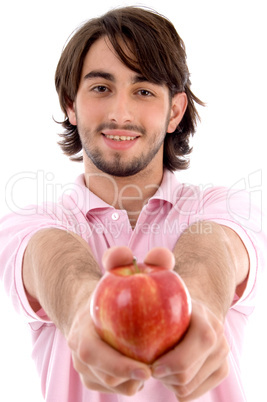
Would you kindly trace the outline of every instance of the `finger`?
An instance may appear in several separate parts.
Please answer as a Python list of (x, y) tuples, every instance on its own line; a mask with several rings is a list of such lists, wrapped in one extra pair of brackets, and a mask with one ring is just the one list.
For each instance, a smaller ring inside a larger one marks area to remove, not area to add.
[(79, 374), (81, 380), (84, 386), (94, 391), (107, 393), (111, 393), (122, 394), (130, 396), (141, 390), (145, 384), (143, 382), (139, 381), (130, 380), (122, 382), (118, 379), (114, 377), (102, 375), (98, 372), (90, 367), (82, 363), (73, 352), (73, 364), (75, 369)]
[(146, 256), (144, 262), (147, 264), (161, 266), (169, 270), (173, 269), (175, 264), (175, 260), (174, 256), (172, 252), (166, 248), (161, 247), (158, 247), (151, 249)]
[(177, 388), (177, 395), (181, 398), (187, 398), (194, 399), (202, 395), (211, 389), (219, 385), (222, 380), (226, 378), (229, 372), (229, 366), (227, 357), (229, 349), (227, 348), (222, 348), (219, 352), (213, 355), (212, 359), (208, 359), (202, 368), (190, 383), (185, 385)]
[(80, 343), (76, 352), (79, 359), (85, 364), (103, 373), (108, 376), (119, 378), (122, 382), (129, 379), (144, 381), (148, 379), (151, 375), (151, 371), (149, 367), (143, 363), (136, 361), (125, 356), (100, 339), (96, 332), (90, 331), (95, 336), (91, 336), (88, 340), (84, 339), (83, 343)]
[(205, 381), (201, 383), (199, 387), (195, 388), (193, 392), (191, 392), (189, 387), (178, 388), (174, 386), (170, 386), (166, 385), (171, 391), (175, 393), (179, 401), (182, 402), (194, 400), (200, 397), (210, 390), (216, 387), (228, 376), (229, 372), (229, 365), (226, 360), (221, 366), (208, 377)]
[(95, 376), (98, 381), (97, 382), (98, 384), (102, 384), (104, 388), (111, 390), (116, 393), (127, 395), (129, 396), (133, 395), (141, 389), (142, 389), (144, 385), (144, 381), (132, 380), (127, 379), (123, 379), (108, 375), (100, 370), (96, 369), (97, 370), (92, 370)]
[(218, 371), (227, 361), (228, 356), (229, 352), (229, 347), (227, 342), (224, 336), (218, 344), (216, 349), (204, 362), (202, 366), (198, 368), (194, 368), (195, 376), (194, 375), (190, 381), (191, 376), (189, 376), (185, 373), (180, 373), (174, 374), (164, 378), (164, 383), (176, 386), (185, 391), (190, 393), (200, 386), (202, 382), (206, 381), (214, 372)]
[(133, 260), (133, 254), (129, 247), (123, 246), (115, 246), (117, 247), (113, 247), (106, 250), (102, 258), (103, 266), (104, 266), (106, 271), (108, 271), (115, 267), (132, 264)]

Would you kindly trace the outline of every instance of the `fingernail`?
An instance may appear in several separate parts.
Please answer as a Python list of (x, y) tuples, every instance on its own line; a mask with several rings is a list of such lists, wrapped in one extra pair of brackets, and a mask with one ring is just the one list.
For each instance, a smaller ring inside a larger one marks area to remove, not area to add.
[(160, 378), (167, 376), (169, 373), (169, 369), (164, 365), (160, 365), (153, 368), (153, 377)]
[(147, 380), (148, 377), (146, 372), (142, 369), (138, 369), (134, 370), (131, 374), (131, 378), (135, 380), (143, 381)]

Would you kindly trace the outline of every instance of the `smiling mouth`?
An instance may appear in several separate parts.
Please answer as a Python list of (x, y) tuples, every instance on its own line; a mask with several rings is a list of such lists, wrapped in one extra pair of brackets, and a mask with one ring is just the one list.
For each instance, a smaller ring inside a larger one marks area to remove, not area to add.
[(103, 134), (106, 138), (116, 141), (132, 141), (139, 137), (137, 135), (136, 137), (130, 136), (123, 136), (113, 135), (109, 135)]

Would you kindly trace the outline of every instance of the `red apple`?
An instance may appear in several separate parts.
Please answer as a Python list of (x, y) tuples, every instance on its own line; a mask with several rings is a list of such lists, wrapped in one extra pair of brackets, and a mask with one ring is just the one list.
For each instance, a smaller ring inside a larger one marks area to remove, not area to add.
[(103, 340), (122, 353), (134, 359), (150, 364), (154, 362), (157, 358), (175, 346), (187, 330), (190, 321), (191, 311), (191, 300), (187, 288), (178, 274), (162, 267), (134, 263), (131, 265), (115, 268), (105, 273), (98, 284), (93, 295), (91, 303), (91, 315), (97, 332)]

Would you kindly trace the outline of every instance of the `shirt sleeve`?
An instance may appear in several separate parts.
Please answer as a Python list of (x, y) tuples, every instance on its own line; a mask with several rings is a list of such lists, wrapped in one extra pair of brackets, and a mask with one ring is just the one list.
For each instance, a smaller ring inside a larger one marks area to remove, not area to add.
[(250, 265), (249, 274), (244, 292), (241, 297), (235, 296), (233, 303), (232, 308), (247, 315), (251, 313), (255, 306), (255, 300), (257, 288), (260, 280), (266, 267), (266, 248), (267, 240), (263, 228), (263, 214), (261, 206), (254, 204), (250, 193), (242, 190), (229, 189), (221, 187), (207, 189), (199, 198), (198, 203), (198, 211), (192, 220), (201, 220), (212, 221), (230, 228), (236, 232), (242, 241), (248, 253)]
[(9, 214), (0, 220), (0, 242), (1, 246), (0, 253), (0, 278), (3, 282), (6, 291), (9, 296), (16, 311), (24, 316), (27, 322), (32, 323), (37, 322), (46, 323), (51, 322), (45, 313), (42, 309), (35, 314), (28, 301), (25, 291), (22, 278), (22, 267), (24, 252), (31, 237), (39, 230), (47, 228), (56, 228), (64, 230), (73, 230), (72, 226), (64, 216), (60, 208), (45, 206), (46, 207), (35, 206), (31, 206), (16, 213)]

